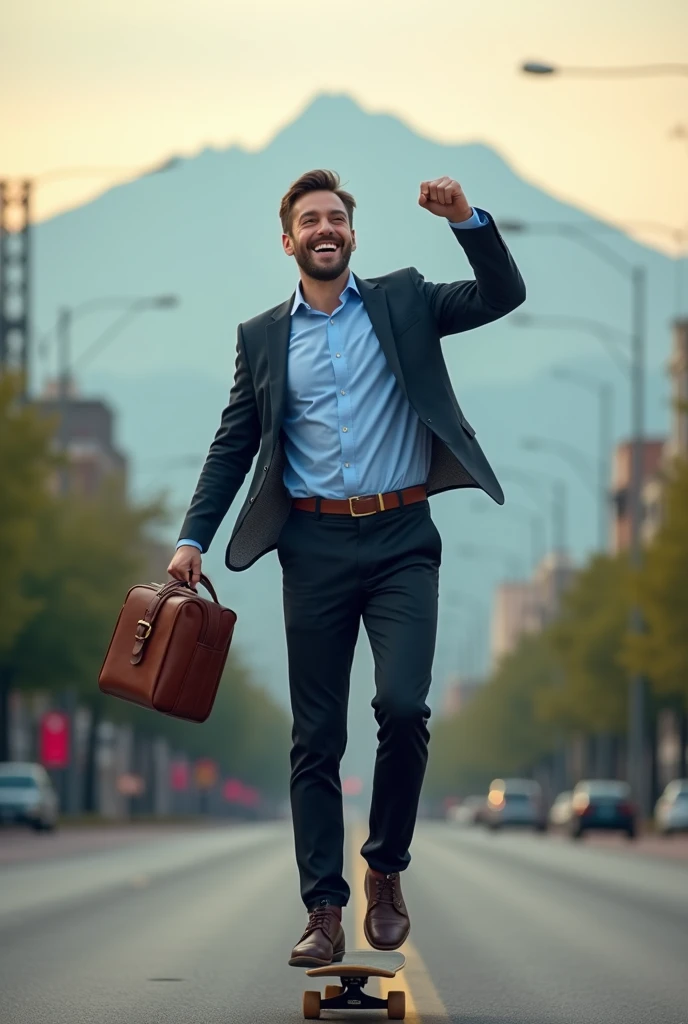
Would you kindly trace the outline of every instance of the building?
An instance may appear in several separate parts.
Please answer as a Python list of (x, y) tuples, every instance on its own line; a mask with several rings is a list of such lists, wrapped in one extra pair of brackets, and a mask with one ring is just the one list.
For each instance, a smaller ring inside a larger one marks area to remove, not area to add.
[(46, 416), (54, 419), (56, 426), (56, 438), (66, 451), (68, 464), (65, 470), (57, 474), (53, 484), (55, 491), (61, 487), (65, 492), (89, 497), (97, 494), (106, 479), (116, 478), (125, 492), (127, 485), (127, 458), (116, 446), (114, 440), (114, 411), (105, 401), (80, 397), (71, 385), (67, 400), (63, 402), (58, 398), (56, 385), (50, 384), (35, 402), (35, 406)]
[[(613, 460), (611, 498), (613, 510), (612, 533), (612, 552), (616, 553), (629, 550), (631, 539), (630, 487), (632, 471), (632, 459), (633, 445), (629, 440), (616, 445)], [(657, 480), (661, 469), (665, 439), (646, 439), (643, 444), (642, 471), (642, 492), (650, 501), (652, 490), (652, 482)]]
[(563, 552), (554, 552), (547, 555), (536, 568), (531, 579), (523, 581), (501, 583), (496, 589), (492, 620), (491, 641), (491, 655), (493, 665), (516, 648), (522, 636), (538, 632), (555, 618), (560, 608), (561, 597), (573, 577), (574, 569), (568, 556)]

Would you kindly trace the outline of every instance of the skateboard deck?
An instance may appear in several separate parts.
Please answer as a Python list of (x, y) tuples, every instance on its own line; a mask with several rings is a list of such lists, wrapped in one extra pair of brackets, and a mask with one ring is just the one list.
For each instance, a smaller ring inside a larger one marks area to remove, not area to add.
[(310, 977), (336, 977), (342, 982), (340, 986), (326, 986), (324, 999), (319, 991), (304, 992), (303, 1009), (305, 1019), (320, 1019), (320, 1010), (366, 1010), (373, 1009), (386, 1010), (389, 1019), (405, 1019), (405, 995), (403, 991), (389, 992), (387, 1000), (368, 995), (363, 990), (370, 977), (393, 978), (405, 966), (405, 955), (395, 951), (386, 952), (368, 949), (347, 951), (341, 960), (321, 967), (306, 968), (306, 974)]

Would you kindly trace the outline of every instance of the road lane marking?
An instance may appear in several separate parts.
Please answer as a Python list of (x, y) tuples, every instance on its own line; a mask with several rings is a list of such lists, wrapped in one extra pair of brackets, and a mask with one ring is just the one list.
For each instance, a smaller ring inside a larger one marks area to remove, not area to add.
[[(400, 990), (406, 993), (406, 1021), (410, 1024), (423, 1024), (418, 1008), (420, 1004), (425, 1014), (436, 1024), (449, 1021), (448, 1012), (433, 983), (428, 970), (417, 949), (409, 939), (405, 942), (400, 951), (406, 956), (406, 967), (392, 979), (377, 979), (382, 998), (386, 998), (390, 990)], [(362, 824), (356, 824), (352, 830), (352, 840), (353, 892), (357, 948), (369, 948), (365, 938), (363, 926), (366, 908), (364, 889), (365, 874), (367, 865), (360, 855), (360, 850), (366, 838), (366, 833)]]

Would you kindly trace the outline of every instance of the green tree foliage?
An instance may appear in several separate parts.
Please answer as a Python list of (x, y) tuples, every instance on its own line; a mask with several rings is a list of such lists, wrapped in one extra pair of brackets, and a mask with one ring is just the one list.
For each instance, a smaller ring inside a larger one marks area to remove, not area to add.
[(4, 663), (17, 635), (41, 608), (40, 596), (25, 593), (21, 584), (28, 567), (33, 563), (35, 547), (39, 537), (39, 516), (44, 514), (49, 501), (45, 486), (45, 479), (55, 461), (50, 452), (51, 425), (42, 420), (30, 406), (19, 402), (19, 380), (8, 374), (0, 377), (0, 563), (3, 577), (0, 592), (0, 663)]
[(552, 688), (556, 679), (557, 665), (547, 634), (524, 636), (515, 651), (503, 659), (492, 676), (459, 714), (439, 721), (433, 730), (426, 791), (431, 797), (466, 794), (474, 790), (483, 791), (492, 778), (527, 771), (553, 748), (553, 733), (549, 724), (543, 721), (538, 711), (541, 695)]
[(641, 637), (628, 637), (624, 654), (625, 660), (630, 667), (645, 674), (650, 680), (658, 697), (679, 697), (688, 711), (688, 461), (680, 460), (675, 463), (668, 476), (665, 493), (664, 520), (656, 537), (648, 549), (637, 583), (637, 592), (642, 610), (646, 631)]
[(561, 615), (551, 630), (553, 647), (562, 665), (560, 684), (541, 696), (539, 710), (543, 717), (568, 731), (581, 731), (589, 733), (619, 733), (624, 731), (627, 718), (628, 677), (622, 659), (630, 612), (630, 572), (627, 557), (596, 556), (575, 578), (563, 599)]
[(29, 405), (18, 403), (18, 383), (7, 376), (0, 379), (0, 558), (4, 567), (0, 603), (0, 756), (7, 756), (7, 689), (53, 693), (55, 701), (67, 689), (73, 689), (80, 704), (90, 706), (97, 718), (130, 724), (145, 735), (166, 737), (176, 750), (192, 757), (216, 757), (224, 771), (273, 795), (283, 796), (288, 775), (289, 722), (286, 714), (253, 680), (234, 652), (230, 655), (213, 712), (207, 724), (192, 725), (101, 696), (96, 681), (123, 599), (131, 585), (148, 579), (149, 537), (168, 517), (162, 499), (138, 507), (128, 501), (120, 480), (113, 476), (93, 498), (77, 494), (56, 497), (51, 486), (59, 460), (50, 452), (54, 426)]
[(97, 693), (96, 680), (124, 594), (145, 569), (145, 530), (162, 516), (158, 506), (133, 507), (128, 504), (117, 481), (113, 479), (92, 499), (71, 495), (54, 499), (34, 516), (35, 534), (30, 565), (25, 568), (21, 585), (22, 592), (38, 609), (17, 636), (13, 645), (14, 685), (25, 690), (57, 691), (69, 687), (75, 688), (81, 701), (88, 702)]

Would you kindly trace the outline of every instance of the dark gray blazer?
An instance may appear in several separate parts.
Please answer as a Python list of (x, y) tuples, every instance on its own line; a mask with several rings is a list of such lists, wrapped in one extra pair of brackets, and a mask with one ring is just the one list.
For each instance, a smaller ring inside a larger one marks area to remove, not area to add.
[[(525, 287), (518, 270), (490, 215), (487, 226), (453, 231), (475, 274), (475, 280), (443, 284), (428, 283), (414, 267), (369, 280), (356, 279), (361, 297), (392, 372), (414, 410), (433, 432), (431, 468), (427, 482), (429, 494), (460, 487), (481, 488), (501, 505), (505, 499), (500, 486), (455, 398), (439, 339), (498, 320), (525, 300)], [(275, 546), (290, 509), (290, 497), (283, 484), (285, 460), (281, 431), (285, 407), (287, 358), (293, 294), (286, 302), (238, 326), (235, 381), (179, 536), (196, 540), (206, 552), (250, 468), (255, 455), (259, 453), (253, 479), (226, 550), (226, 564), (231, 570), (244, 570)]]

